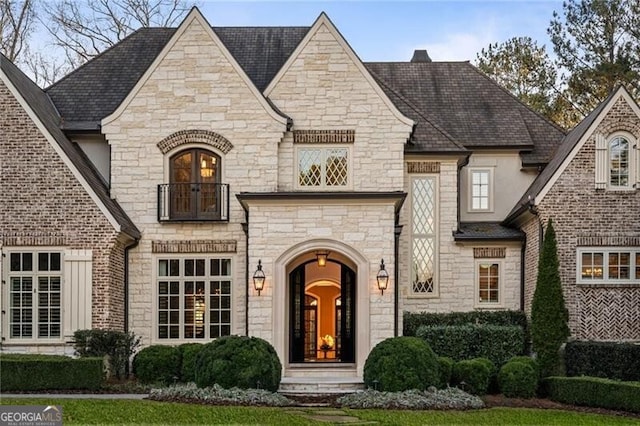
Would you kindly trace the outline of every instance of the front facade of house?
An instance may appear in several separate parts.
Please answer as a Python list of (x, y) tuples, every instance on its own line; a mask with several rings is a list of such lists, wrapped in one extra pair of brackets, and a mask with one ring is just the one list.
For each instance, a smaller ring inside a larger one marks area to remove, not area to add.
[[(363, 63), (324, 13), (311, 27), (213, 28), (195, 8), (178, 28), (142, 29), (43, 92), (2, 57), (2, 206), (0, 236), (2, 255), (2, 351), (69, 352), (73, 330), (92, 327), (126, 329), (142, 336), (144, 345), (204, 342), (229, 334), (259, 336), (273, 344), (285, 368), (284, 378), (338, 376), (359, 382), (367, 355), (379, 341), (402, 333), (402, 311), (448, 312), (481, 309), (524, 309), (529, 302), (531, 278), (535, 282), (533, 219), (517, 209), (524, 194), (544, 176), (540, 173), (567, 135), (525, 107), (467, 63), (434, 63), (420, 50), (409, 63)], [(620, 319), (618, 334), (607, 334), (578, 320), (585, 299), (567, 286), (575, 336), (606, 339), (640, 339), (639, 323)], [(628, 207), (624, 217), (626, 246), (639, 246), (639, 220)], [(630, 103), (632, 125), (620, 129), (637, 153), (637, 107)], [(563, 217), (548, 194), (538, 207), (541, 219)], [(630, 187), (622, 194), (637, 211), (639, 191)], [(637, 295), (631, 288), (629, 310), (637, 313)], [(640, 271), (640, 259), (629, 264)], [(628, 285), (640, 284), (637, 274)]]

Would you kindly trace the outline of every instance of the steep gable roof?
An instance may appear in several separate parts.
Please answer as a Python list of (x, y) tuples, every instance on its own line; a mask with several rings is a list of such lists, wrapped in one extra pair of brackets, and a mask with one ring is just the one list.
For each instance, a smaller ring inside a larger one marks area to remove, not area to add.
[(370, 71), (391, 88), (417, 106), (423, 114), (439, 127), (445, 129), (455, 140), (469, 149), (482, 148), (502, 148), (509, 147), (529, 151), (523, 155), (523, 163), (546, 163), (564, 134), (562, 130), (531, 110), (467, 62), (374, 62), (365, 64)]
[[(119, 43), (94, 58), (51, 86), (46, 91), (54, 102), (64, 120), (63, 127), (67, 129), (91, 130), (99, 128), (101, 119), (113, 113), (127, 95), (133, 88), (174, 34), (177, 28), (141, 28)], [(258, 89), (262, 92), (307, 32), (310, 27), (215, 27), (213, 29)]]
[(59, 154), (64, 158), (68, 159), (68, 164), (73, 172), (107, 218), (118, 231), (123, 231), (133, 238), (140, 238), (140, 232), (117, 203), (109, 196), (107, 187), (82, 150), (70, 141), (60, 129), (60, 117), (50, 98), (9, 60), (4, 55), (0, 54), (0, 77), (6, 77), (6, 84), (15, 90), (14, 94), (27, 110), (35, 114), (32, 118), (43, 126), (43, 134), (52, 138), (51, 142), (61, 150)]
[(522, 213), (527, 210), (529, 206), (537, 204), (541, 194), (564, 169), (579, 149), (584, 140), (589, 137), (594, 128), (606, 114), (608, 110), (615, 102), (619, 97), (623, 96), (634, 105), (639, 109), (624, 87), (620, 87), (614, 91), (603, 101), (586, 117), (565, 136), (551, 160), (545, 168), (537, 177), (508, 215), (504, 222), (509, 223), (516, 219)]

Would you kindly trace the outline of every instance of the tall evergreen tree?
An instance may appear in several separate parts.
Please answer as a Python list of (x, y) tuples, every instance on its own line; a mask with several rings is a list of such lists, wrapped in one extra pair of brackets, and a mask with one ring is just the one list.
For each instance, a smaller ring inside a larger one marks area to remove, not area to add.
[(555, 11), (548, 30), (557, 58), (557, 67), (564, 71), (565, 96), (583, 115), (587, 114), (613, 91), (616, 86), (623, 84), (636, 96), (640, 94), (640, 12), (639, 0), (569, 0), (563, 3), (563, 15)]
[(537, 282), (532, 304), (531, 321), (531, 330), (533, 349), (537, 355), (542, 377), (559, 374), (560, 358), (559, 351), (563, 343), (565, 343), (570, 334), (568, 326), (568, 313), (565, 306), (559, 270), (556, 237), (551, 218), (548, 223), (539, 260)]

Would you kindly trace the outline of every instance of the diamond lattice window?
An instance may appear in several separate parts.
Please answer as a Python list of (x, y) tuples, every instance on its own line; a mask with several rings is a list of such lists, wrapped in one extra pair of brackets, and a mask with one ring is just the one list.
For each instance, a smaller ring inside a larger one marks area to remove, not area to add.
[(344, 187), (348, 186), (349, 180), (349, 148), (334, 148), (302, 148), (298, 150), (298, 186), (307, 188)]
[(411, 271), (412, 291), (418, 294), (431, 294), (435, 292), (436, 248), (436, 177), (421, 177), (412, 180), (412, 265)]

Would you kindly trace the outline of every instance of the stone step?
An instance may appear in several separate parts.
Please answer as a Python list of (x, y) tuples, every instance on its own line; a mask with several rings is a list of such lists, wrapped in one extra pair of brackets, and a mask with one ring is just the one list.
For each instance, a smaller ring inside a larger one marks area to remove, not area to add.
[(354, 377), (350, 378), (346, 377), (319, 378), (315, 377), (286, 377), (281, 380), (279, 392), (286, 395), (314, 395), (337, 394), (345, 394), (355, 392), (366, 389), (361, 379)]
[(348, 366), (344, 367), (336, 366), (338, 367), (326, 368), (289, 368), (285, 370), (284, 377), (304, 377), (327, 378), (357, 378), (357, 373), (354, 367)]

